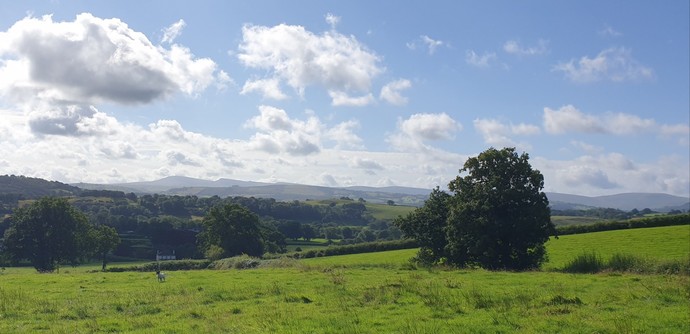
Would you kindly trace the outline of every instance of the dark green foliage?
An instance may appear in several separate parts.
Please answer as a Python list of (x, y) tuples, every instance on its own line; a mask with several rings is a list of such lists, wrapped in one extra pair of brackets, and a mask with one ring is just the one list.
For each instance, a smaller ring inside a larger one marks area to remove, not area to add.
[(17, 261), (23, 259), (29, 260), (36, 269), (41, 272), (52, 272), (61, 264), (76, 264), (85, 260), (95, 252), (98, 240), (94, 237), (93, 227), (89, 224), (85, 215), (70, 205), (66, 199), (46, 197), (41, 199), (26, 207), (17, 209), (12, 217), (10, 226), (5, 232), (3, 242), (4, 252), (10, 256), (12, 260)]
[(0, 175), (0, 194), (20, 194), (22, 198), (29, 199), (35, 199), (47, 196), (72, 196), (77, 194), (81, 191), (79, 188), (55, 181), (48, 181), (43, 179), (11, 175)]
[(103, 225), (99, 225), (91, 228), (91, 239), (94, 244), (93, 246), (95, 254), (100, 256), (102, 261), (102, 270), (105, 271), (107, 262), (107, 257), (108, 253), (112, 251), (117, 247), (120, 242), (120, 239), (115, 229), (109, 226)]
[(393, 222), (406, 236), (414, 238), (419, 244), (421, 248), (420, 255), (416, 257), (423, 264), (433, 264), (445, 257), (445, 248), (448, 244), (446, 238), (446, 230), (450, 200), (451, 196), (441, 190), (437, 187), (431, 193), (428, 199), (425, 201), (424, 206), (410, 213), (405, 217), (399, 217)]
[(205, 229), (199, 236), (200, 243), (206, 249), (213, 245), (220, 247), (224, 252), (223, 257), (231, 257), (236, 255), (245, 254), (252, 256), (261, 256), (264, 252), (258, 217), (243, 206), (236, 204), (227, 204), (213, 207), (204, 219), (203, 222)]
[(489, 269), (525, 270), (538, 267), (544, 262), (546, 253), (544, 244), (556, 230), (550, 219), (549, 201), (543, 192), (544, 180), (542, 174), (530, 166), (528, 154), (517, 155), (514, 148), (505, 148), (501, 150), (491, 148), (476, 157), (468, 159), (460, 172), (469, 174), (463, 177), (459, 176), (449, 184), (449, 188), (454, 194), (450, 207), (447, 230), (447, 244), (445, 252), (449, 263), (460, 266), (477, 265)]

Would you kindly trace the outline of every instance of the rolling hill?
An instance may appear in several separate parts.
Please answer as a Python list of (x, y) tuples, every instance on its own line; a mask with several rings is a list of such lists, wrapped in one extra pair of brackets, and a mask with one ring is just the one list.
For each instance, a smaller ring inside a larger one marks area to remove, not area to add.
[[(354, 199), (362, 198), (373, 203), (385, 203), (392, 201), (399, 205), (421, 206), (431, 190), (419, 188), (401, 187), (372, 187), (356, 186), (343, 188), (284, 183), (267, 183), (229, 179), (206, 180), (180, 176), (173, 176), (153, 181), (112, 184), (98, 184), (78, 183), (70, 185), (59, 182), (21, 176), (6, 176), (0, 176), (0, 194), (19, 194), (26, 198), (33, 198), (52, 195), (59, 195), (69, 196), (78, 194), (81, 189), (122, 191), (140, 194), (155, 193), (174, 195), (217, 196), (221, 197), (236, 196), (272, 198), (283, 201), (312, 199), (319, 200), (346, 197)], [(595, 197), (549, 192), (547, 196), (553, 209), (563, 210), (567, 209), (612, 208), (627, 211), (637, 208), (639, 210), (646, 208), (661, 212), (675, 210), (690, 211), (690, 198), (659, 193), (627, 193)]]

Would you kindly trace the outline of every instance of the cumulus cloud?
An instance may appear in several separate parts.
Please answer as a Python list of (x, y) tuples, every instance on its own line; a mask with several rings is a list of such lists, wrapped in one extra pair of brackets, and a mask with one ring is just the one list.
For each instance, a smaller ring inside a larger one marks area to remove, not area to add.
[(242, 64), (250, 68), (269, 72), (269, 77), (277, 79), (296, 90), (300, 96), (304, 96), (305, 89), (312, 85), (320, 85), (340, 98), (340, 92), (367, 94), (372, 86), (372, 80), (384, 70), (379, 64), (380, 57), (368, 49), (352, 36), (346, 36), (334, 31), (329, 31), (319, 35), (313, 33), (300, 26), (282, 24), (273, 27), (246, 25), (242, 28), (242, 38), (237, 56)]
[(601, 81), (607, 81), (618, 82), (648, 80), (654, 78), (654, 71), (650, 68), (643, 65), (633, 58), (630, 50), (625, 48), (620, 47), (618, 48), (610, 48), (602, 51), (596, 56), (592, 58), (585, 56), (581, 57), (578, 61), (574, 60), (558, 64), (553, 67), (553, 71), (559, 72), (563, 72), (567, 78), (574, 82), (581, 83), (585, 83)]
[(548, 108), (544, 108), (544, 113), (543, 118), (545, 131), (551, 134), (560, 134), (576, 132), (585, 133), (593, 133), (623, 135), (639, 134), (647, 132), (656, 132), (661, 134), (670, 127), (666, 125), (659, 126), (653, 119), (644, 119), (634, 115), (622, 113), (614, 113), (608, 112), (601, 116), (586, 114), (571, 105), (567, 105), (556, 110)]
[(64, 102), (75, 101), (86, 104), (93, 104), (104, 101), (126, 104), (148, 103), (180, 91), (189, 95), (196, 95), (212, 84), (227, 79), (227, 74), (220, 76), (215, 62), (207, 58), (197, 58), (185, 47), (174, 44), (169, 48), (153, 45), (144, 34), (133, 30), (118, 19), (101, 19), (88, 13), (78, 14), (74, 21), (54, 22), (50, 15), (41, 18), (27, 17), (15, 23), (5, 32), (0, 32), (0, 54), (2, 67), (0, 73), (13, 75), (12, 79), (0, 82), (0, 88), (6, 96), (11, 96), (17, 103), (38, 97), (43, 100)]
[(561, 134), (569, 132), (600, 133), (605, 133), (606, 130), (597, 117), (585, 114), (580, 111), (572, 105), (566, 105), (557, 110), (550, 109), (549, 107), (544, 108), (544, 116), (543, 114), (544, 127), (547, 132), (551, 134)]
[(423, 140), (445, 140), (452, 139), (457, 131), (461, 130), (461, 125), (444, 112), (440, 114), (415, 114), (409, 117), (408, 119), (401, 122), (399, 127), (403, 133), (411, 137)]
[(611, 181), (605, 172), (599, 169), (580, 166), (573, 166), (563, 171), (562, 176), (566, 185), (573, 187), (577, 187), (585, 185), (593, 187), (597, 189), (610, 189), (619, 187), (619, 185)]
[(548, 42), (544, 40), (539, 40), (537, 46), (525, 47), (521, 46), (518, 41), (510, 40), (504, 43), (503, 48), (506, 53), (512, 54), (520, 56), (531, 56), (544, 54), (548, 51), (547, 46)]
[(401, 79), (390, 82), (382, 87), (379, 98), (391, 104), (399, 106), (406, 105), (409, 99), (401, 95), (400, 91), (407, 89), (409, 89), (412, 85), (410, 81), (406, 79)]
[(485, 52), (482, 56), (478, 55), (475, 51), (471, 50), (467, 50), (465, 59), (466, 63), (473, 66), (482, 68), (486, 68), (490, 66), (492, 62), (496, 61), (497, 57), (495, 53)]
[(353, 97), (344, 92), (338, 91), (329, 91), (329, 94), (332, 100), (331, 105), (336, 106), (349, 106), (360, 107), (368, 105), (376, 101), (371, 93), (361, 96), (357, 96)]
[(324, 140), (330, 140), (336, 142), (335, 148), (363, 148), (362, 139), (353, 132), (359, 127), (358, 121), (348, 121), (337, 124), (331, 128), (323, 124), (312, 112), (306, 121), (290, 118), (286, 111), (270, 106), (259, 106), (259, 114), (246, 122), (244, 127), (258, 129), (257, 133), (253, 135), (248, 144), (253, 149), (270, 153), (287, 153), (291, 155), (301, 156), (315, 154), (321, 152)]
[(381, 170), (385, 169), (381, 164), (373, 160), (365, 158), (356, 157), (351, 160), (350, 166), (354, 168), (357, 168), (371, 170)]
[(46, 106), (45, 108), (33, 113), (29, 118), (28, 123), (33, 133), (39, 135), (54, 135), (77, 136), (100, 135), (106, 134), (114, 131), (115, 124), (117, 123), (115, 119), (99, 111), (94, 106), (76, 105), (69, 105), (65, 106), (57, 105), (55, 106)]
[(277, 100), (283, 100), (289, 97), (281, 91), (280, 86), (280, 81), (276, 78), (269, 78), (267, 79), (247, 80), (244, 85), (240, 93), (241, 94), (246, 94), (254, 92), (260, 92), (263, 96), (265, 98)]
[(335, 149), (363, 149), (364, 147), (362, 138), (355, 134), (354, 131), (360, 127), (359, 121), (350, 120), (350, 121), (343, 122), (329, 129), (326, 133), (326, 137), (331, 140), (336, 142)]
[(475, 128), (482, 136), (487, 144), (497, 147), (517, 147), (523, 150), (531, 148), (530, 144), (515, 142), (508, 136), (512, 135), (535, 135), (540, 133), (540, 129), (533, 125), (522, 123), (515, 125), (507, 125), (496, 119), (476, 119), (472, 122)]

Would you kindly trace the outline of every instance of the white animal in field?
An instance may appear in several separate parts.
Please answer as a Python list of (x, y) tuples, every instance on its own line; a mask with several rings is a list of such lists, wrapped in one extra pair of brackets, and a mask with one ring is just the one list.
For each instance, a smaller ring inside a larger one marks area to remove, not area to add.
[(157, 271), (156, 274), (159, 282), (164, 282), (166, 278), (166, 277), (165, 273), (163, 273), (159, 271)]

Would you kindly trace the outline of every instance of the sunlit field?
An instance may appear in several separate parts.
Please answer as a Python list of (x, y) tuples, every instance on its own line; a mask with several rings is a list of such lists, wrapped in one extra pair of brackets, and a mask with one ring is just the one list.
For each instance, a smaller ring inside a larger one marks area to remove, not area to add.
[[(0, 274), (0, 333), (48, 332), (53, 333), (105, 332), (174, 333), (206, 332), (253, 333), (483, 333), (510, 332), (535, 333), (561, 332), (568, 333), (687, 333), (690, 315), (687, 311), (690, 294), (690, 281), (687, 275), (640, 275), (610, 272), (599, 274), (568, 274), (550, 271), (517, 273), (468, 270), (423, 269), (412, 266), (409, 261), (415, 250), (395, 251), (300, 260), (284, 259), (268, 262), (258, 269), (178, 271), (168, 272), (166, 281), (159, 284), (153, 272), (97, 273), (98, 266), (62, 267), (59, 274), (38, 274), (31, 268), (8, 268)], [(670, 259), (679, 257), (672, 248), (684, 251), (688, 238), (662, 243), (654, 236), (682, 235), (688, 226), (605, 232), (569, 236), (548, 243), (551, 259), (559, 261), (546, 267), (556, 268), (566, 258), (578, 252), (572, 244), (598, 248), (604, 254), (641, 248), (651, 256)], [(629, 244), (629, 238), (649, 239), (648, 243)], [(599, 239), (616, 246), (605, 248)]]

